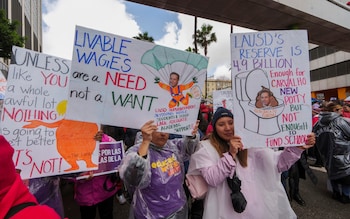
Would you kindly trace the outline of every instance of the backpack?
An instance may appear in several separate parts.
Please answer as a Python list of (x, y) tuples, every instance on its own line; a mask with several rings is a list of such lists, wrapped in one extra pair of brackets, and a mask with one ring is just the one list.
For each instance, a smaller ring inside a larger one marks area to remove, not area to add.
[(24, 202), (26, 203), (19, 204), (10, 208), (10, 209), (5, 216), (4, 219), (9, 219), (17, 213), (27, 207), (32, 206), (36, 206), (37, 204), (33, 202)]

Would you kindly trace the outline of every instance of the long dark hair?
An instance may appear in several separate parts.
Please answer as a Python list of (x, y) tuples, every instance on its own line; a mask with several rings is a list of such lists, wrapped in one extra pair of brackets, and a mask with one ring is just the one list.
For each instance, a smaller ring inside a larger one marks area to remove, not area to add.
[[(222, 157), (224, 153), (229, 151), (229, 144), (219, 136), (217, 132), (215, 126), (214, 129), (212, 133), (210, 134), (209, 138), (210, 142), (216, 150), (218, 153), (220, 157)], [(247, 149), (245, 149), (243, 150), (238, 152), (236, 157), (238, 158), (239, 162), (242, 167), (246, 167), (248, 165), (247, 160), (248, 153)]]

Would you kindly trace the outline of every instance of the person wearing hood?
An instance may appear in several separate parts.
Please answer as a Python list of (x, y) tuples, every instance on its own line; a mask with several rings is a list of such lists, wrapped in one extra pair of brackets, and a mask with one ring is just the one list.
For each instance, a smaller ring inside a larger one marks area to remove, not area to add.
[(156, 219), (160, 218), (167, 219), (180, 219), (187, 218), (188, 212), (187, 200), (184, 189), (184, 163), (195, 150), (199, 140), (198, 128), (199, 120), (193, 125), (192, 136), (188, 136), (180, 138), (169, 139), (169, 134), (157, 131), (157, 126), (154, 120), (150, 120), (141, 127), (142, 136), (140, 140), (136, 137), (138, 143), (127, 150), (126, 154), (119, 168), (119, 172), (133, 198), (130, 208), (129, 218), (136, 219), (146, 218), (149, 219)]
[(320, 153), (332, 187), (333, 193), (332, 197), (337, 200), (343, 203), (350, 203), (350, 123), (346, 121), (338, 111), (341, 111), (337, 104), (331, 102), (326, 105), (325, 111), (320, 113), (319, 121), (314, 125), (313, 131), (316, 135), (316, 146)]
[(35, 197), (31, 194), (26, 186), (23, 182), (16, 170), (12, 159), (14, 152), (14, 150), (5, 138), (0, 134), (0, 201), (0, 218), (5, 219), (11, 218), (12, 219), (49, 219), (60, 219), (61, 217), (51, 208), (45, 205), (39, 205)]

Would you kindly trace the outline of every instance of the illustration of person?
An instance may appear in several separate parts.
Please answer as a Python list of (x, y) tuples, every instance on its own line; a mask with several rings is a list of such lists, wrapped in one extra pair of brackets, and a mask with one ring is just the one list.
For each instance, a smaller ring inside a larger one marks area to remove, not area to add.
[(273, 107), (278, 106), (278, 102), (276, 98), (274, 97), (273, 93), (270, 89), (263, 86), (261, 86), (262, 88), (258, 93), (256, 99), (255, 107), (260, 108)]
[[(23, 128), (33, 129), (42, 126), (49, 128), (56, 128), (56, 133), (57, 151), (62, 157), (71, 167), (65, 170), (65, 172), (79, 169), (78, 161), (85, 161), (87, 168), (93, 168), (99, 166), (92, 161), (92, 155), (94, 151), (96, 146), (96, 141), (92, 138), (87, 137), (89, 136), (93, 136), (97, 133), (98, 129), (98, 125), (94, 123), (90, 123), (86, 122), (62, 119), (55, 122), (51, 123), (39, 120), (28, 120), (29, 123), (23, 126)], [(67, 100), (63, 100), (57, 105), (56, 109), (59, 115), (64, 115), (66, 112)]]
[(162, 88), (170, 92), (172, 98), (169, 102), (168, 106), (170, 107), (168, 108), (173, 108), (177, 106), (179, 106), (180, 102), (184, 105), (188, 105), (189, 101), (189, 98), (193, 96), (189, 93), (186, 93), (186, 96), (184, 96), (183, 91), (188, 89), (192, 87), (194, 84), (198, 82), (196, 77), (193, 77), (192, 81), (191, 82), (187, 84), (182, 85), (177, 83), (179, 83), (180, 76), (177, 72), (172, 72), (170, 75), (169, 81), (169, 85), (162, 82), (160, 80), (157, 76), (155, 79), (155, 83), (156, 83)]

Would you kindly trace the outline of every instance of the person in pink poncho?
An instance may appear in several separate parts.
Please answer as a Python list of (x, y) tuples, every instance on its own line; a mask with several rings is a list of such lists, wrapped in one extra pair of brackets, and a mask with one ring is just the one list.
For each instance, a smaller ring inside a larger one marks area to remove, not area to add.
[[(197, 175), (202, 175), (208, 185), (208, 189), (204, 202), (204, 206), (203, 219), (212, 219), (216, 218), (225, 219), (242, 219), (281, 218), (285, 219), (290, 218), (297, 218), (290, 205), (289, 201), (280, 179), (282, 171), (288, 170), (291, 165), (299, 159), (302, 152), (306, 149), (312, 147), (315, 142), (315, 137), (313, 133), (307, 136), (307, 146), (289, 147), (282, 151), (277, 151), (267, 148), (254, 148), (244, 149), (240, 137), (235, 135), (233, 116), (231, 112), (225, 108), (219, 107), (215, 113), (212, 122), (214, 130), (208, 140), (201, 141), (199, 145), (199, 149), (191, 156), (188, 174)], [(233, 178), (236, 175), (241, 181), (240, 186), (238, 183), (234, 185), (229, 179)]]

